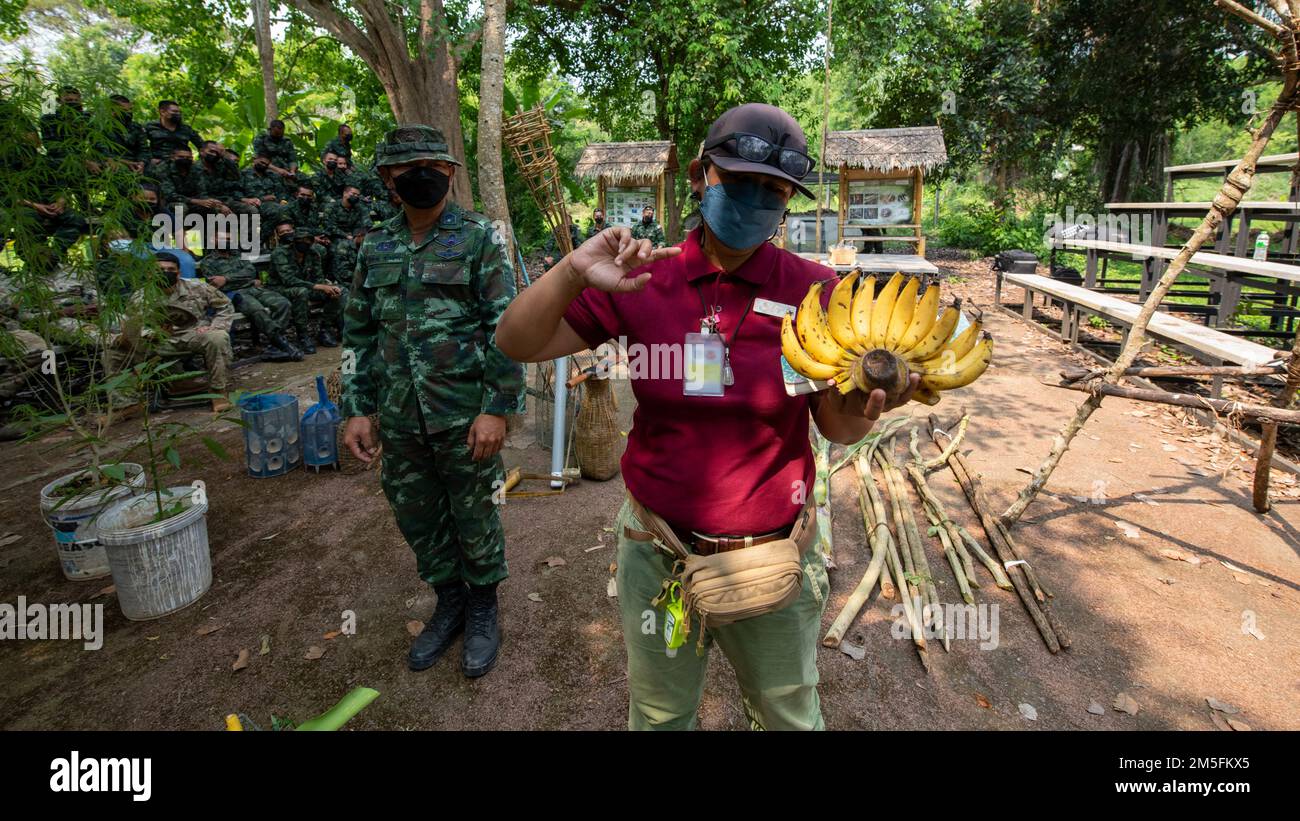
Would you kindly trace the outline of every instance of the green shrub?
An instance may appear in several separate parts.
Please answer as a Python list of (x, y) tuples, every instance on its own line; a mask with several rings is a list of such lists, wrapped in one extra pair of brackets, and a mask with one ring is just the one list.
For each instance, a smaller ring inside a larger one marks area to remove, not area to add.
[(974, 204), (962, 211), (945, 215), (940, 221), (938, 228), (939, 239), (944, 246), (974, 250), (985, 256), (1015, 248), (1030, 251), (1042, 256), (1045, 252), (1042, 220), (1033, 214), (1023, 217), (1017, 217), (1012, 210), (1001, 210), (985, 204)]

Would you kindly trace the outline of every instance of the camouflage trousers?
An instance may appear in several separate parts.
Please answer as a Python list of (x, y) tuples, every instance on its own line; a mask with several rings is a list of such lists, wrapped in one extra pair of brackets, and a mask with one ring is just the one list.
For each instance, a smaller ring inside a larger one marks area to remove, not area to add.
[(504, 533), (494, 496), (504, 485), (504, 470), (500, 456), (474, 463), (467, 442), (468, 425), (433, 434), (379, 429), (383, 448), (381, 482), (403, 536), (416, 555), (418, 575), (432, 586), (460, 580), (472, 585), (487, 585), (507, 578)]
[(301, 336), (309, 333), (309, 322), (310, 308), (312, 304), (320, 305), (322, 311), (321, 327), (337, 330), (341, 328), (343, 308), (347, 298), (347, 288), (343, 287), (341, 296), (336, 299), (328, 297), (320, 291), (301, 287), (285, 287), (281, 288), (267, 289), (282, 296), (290, 303), (292, 325)]
[[(209, 387), (212, 393), (226, 393), (230, 385), (230, 370), (233, 354), (229, 333), (223, 330), (210, 330), (201, 332), (192, 329), (173, 333), (155, 345), (151, 351), (164, 358), (178, 358), (198, 353), (203, 357)], [(108, 347), (104, 349), (103, 364), (108, 374), (115, 374), (143, 360), (150, 352), (143, 345), (131, 348)], [(114, 397), (117, 402), (127, 397), (123, 395)]]
[(256, 330), (264, 337), (273, 337), (284, 334), (289, 330), (289, 322), (292, 310), (289, 300), (283, 295), (267, 288), (250, 287), (226, 293), (237, 310), (245, 316)]

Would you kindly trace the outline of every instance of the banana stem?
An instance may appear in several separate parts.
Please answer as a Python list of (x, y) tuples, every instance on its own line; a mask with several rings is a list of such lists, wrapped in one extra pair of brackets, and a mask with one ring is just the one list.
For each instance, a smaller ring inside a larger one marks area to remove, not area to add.
[(881, 465), (891, 494), (897, 505), (896, 517), (899, 521), (899, 527), (907, 545), (914, 573), (921, 579), (920, 590), (927, 605), (923, 613), (924, 621), (932, 625), (943, 640), (945, 650), (950, 650), (950, 638), (947, 634), (943, 618), (942, 607), (924, 551), (924, 545), (917, 527), (911, 504), (899, 472), (893, 463), (890, 451), (892, 448), (876, 451), (876, 458)]

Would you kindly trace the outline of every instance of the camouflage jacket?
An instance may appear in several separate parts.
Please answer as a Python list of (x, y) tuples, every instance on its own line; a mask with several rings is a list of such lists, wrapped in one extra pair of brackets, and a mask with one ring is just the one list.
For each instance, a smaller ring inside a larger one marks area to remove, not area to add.
[[(235, 318), (235, 313), (232, 303), (222, 292), (200, 280), (180, 278), (162, 305), (162, 318), (167, 324), (171, 333), (190, 331), (202, 326), (208, 326), (214, 330), (229, 331)], [(145, 290), (135, 292), (131, 300), (136, 316), (131, 317), (123, 324), (124, 332), (129, 338), (138, 338), (140, 326), (138, 312), (143, 305)], [(214, 312), (212, 318), (207, 317), (209, 309)]]
[(290, 198), (283, 210), (280, 218), (289, 220), (297, 227), (305, 227), (311, 230), (314, 235), (323, 233), (321, 221), (321, 211), (318, 200), (313, 200), (309, 206), (304, 206), (295, 198)]
[(309, 185), (319, 198), (326, 198), (330, 200), (337, 200), (341, 198), (344, 187), (350, 184), (355, 185), (359, 182), (348, 173), (336, 171), (332, 175), (322, 168), (315, 173)]
[(149, 154), (152, 159), (168, 161), (175, 150), (187, 148), (191, 145), (197, 150), (201, 150), (203, 141), (199, 134), (187, 124), (182, 123), (173, 131), (166, 128), (159, 122), (155, 121), (145, 124), (144, 129), (149, 142)]
[(50, 161), (60, 162), (69, 154), (82, 154), (88, 147), (87, 142), (91, 128), (91, 119), (88, 114), (65, 105), (59, 105), (55, 111), (42, 115), (39, 120), (41, 140)]
[(585, 233), (584, 240), (589, 239), (609, 226), (608, 222), (602, 224), (598, 226), (594, 221)]
[(158, 166), (154, 174), (158, 180), (164, 205), (187, 204), (193, 199), (205, 199), (208, 195), (204, 186), (204, 178), (199, 169), (199, 163), (194, 163), (187, 171), (182, 172), (174, 161), (168, 161)]
[(254, 155), (264, 153), (268, 155), (275, 166), (286, 170), (298, 165), (297, 152), (293, 143), (287, 136), (277, 140), (272, 138), (269, 133), (263, 132), (256, 136), (253, 143)]
[(322, 231), (331, 238), (349, 240), (356, 235), (367, 233), (371, 226), (369, 208), (359, 200), (350, 209), (340, 200), (327, 206), (321, 219)]
[(631, 227), (631, 236), (635, 239), (651, 239), (653, 247), (657, 248), (666, 245), (666, 239), (662, 228), (657, 222), (653, 221), (647, 226), (644, 222), (639, 221)]
[(227, 159), (219, 159), (215, 167), (210, 169), (201, 159), (194, 166), (200, 177), (200, 186), (205, 196), (229, 203), (244, 197), (240, 170), (235, 162)]
[(150, 157), (149, 140), (143, 127), (138, 122), (131, 121), (117, 123), (102, 150), (105, 155), (119, 159), (137, 162), (144, 162)]
[(313, 244), (308, 252), (300, 256), (292, 244), (278, 245), (271, 254), (270, 266), (266, 283), (269, 288), (293, 288), (298, 287), (310, 289), (317, 284), (328, 282), (323, 273), (324, 251), (320, 246)]
[(349, 144), (344, 142), (339, 138), (335, 136), (327, 145), (322, 154), (327, 153), (332, 153), (352, 159), (352, 150)]
[(345, 315), (344, 350), (354, 356), (354, 372), (346, 376), (342, 410), (343, 416), (363, 416), (379, 413), (381, 427), (391, 430), (438, 432), (469, 425), (478, 414), (522, 414), (525, 391), (523, 366), (507, 358), (495, 345), (496, 324), (515, 293), (513, 268), (494, 239), (489, 219), (449, 202), (437, 226), (416, 246), (402, 213), (367, 235), (361, 248)]
[[(544, 244), (543, 251), (544, 255), (556, 258), (563, 256), (560, 252), (559, 245), (553, 231), (548, 236), (547, 240)], [(573, 249), (576, 249), (583, 241), (578, 228), (575, 224), (569, 222), (569, 227), (570, 243)]]
[(245, 196), (258, 198), (264, 201), (282, 201), (287, 197), (283, 178), (270, 172), (263, 174), (258, 174), (256, 170), (250, 166), (242, 170), (240, 177), (240, 184)]
[(227, 278), (225, 284), (220, 286), (220, 290), (227, 294), (253, 286), (257, 278), (257, 272), (252, 262), (243, 258), (239, 253), (219, 253), (214, 251), (205, 253), (199, 262), (197, 268), (198, 274), (206, 280), (219, 276)]

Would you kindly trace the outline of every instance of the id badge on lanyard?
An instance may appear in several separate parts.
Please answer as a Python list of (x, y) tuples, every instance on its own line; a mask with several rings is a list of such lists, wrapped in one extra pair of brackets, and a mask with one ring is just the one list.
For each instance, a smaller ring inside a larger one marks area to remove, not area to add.
[(719, 397), (724, 395), (724, 368), (726, 357), (725, 345), (721, 336), (715, 332), (686, 333), (684, 351), (684, 396), (698, 396)]

